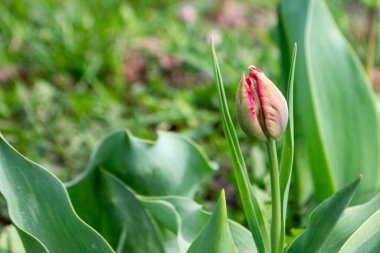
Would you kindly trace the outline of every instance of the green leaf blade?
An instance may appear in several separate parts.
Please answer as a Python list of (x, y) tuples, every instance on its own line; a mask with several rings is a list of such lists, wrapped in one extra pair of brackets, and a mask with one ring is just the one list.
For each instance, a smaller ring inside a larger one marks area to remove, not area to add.
[(336, 189), (344, 186), (359, 174), (363, 174), (364, 182), (359, 188), (353, 203), (364, 202), (373, 197), (380, 187), (379, 175), (380, 171), (380, 131), (379, 122), (377, 118), (374, 97), (364, 70), (356, 56), (339, 31), (324, 1), (320, 0), (305, 1), (301, 0), (283, 0), (280, 7), (280, 19), (285, 34), (284, 38), (290, 51), (291, 44), (296, 41), (299, 47), (295, 78), (295, 116), (295, 124), (301, 135), (297, 140), (296, 147), (302, 147), (302, 140), (306, 142), (316, 197), (320, 201), (331, 195)]
[[(104, 212), (106, 212), (113, 215), (113, 217), (106, 217), (113, 223), (109, 224), (113, 227), (119, 227), (121, 230), (113, 229), (110, 231), (103, 231), (110, 233), (106, 236), (114, 236), (117, 238), (117, 242), (116, 246), (117, 252), (133, 252), (137, 253), (152, 252), (163, 253), (164, 251), (163, 245), (155, 227), (149, 216), (143, 208), (133, 192), (120, 180), (107, 171), (101, 171), (104, 182), (102, 187), (106, 188), (110, 193), (107, 206), (106, 204)], [(101, 218), (106, 218), (105, 215)]]
[(128, 131), (119, 131), (109, 136), (104, 140), (93, 154), (89, 165), (85, 172), (76, 180), (68, 184), (69, 187), (79, 184), (82, 179), (84, 179), (99, 168), (106, 170), (121, 180), (139, 194), (146, 195), (178, 195), (191, 197), (199, 187), (200, 183), (207, 179), (215, 170), (204, 153), (196, 144), (177, 134), (163, 131), (158, 133), (158, 138), (154, 141), (141, 139), (134, 136)]
[[(353, 203), (368, 201), (379, 189), (379, 174), (380, 170), (379, 155), (379, 124), (376, 118), (376, 110), (373, 97), (367, 77), (359, 61), (338, 30), (326, 5), (323, 1), (315, 1), (312, 7), (310, 26), (310, 34), (306, 45), (308, 45), (306, 49), (311, 83), (315, 84), (312, 88), (316, 98), (316, 111), (320, 118), (321, 132), (324, 139), (327, 154), (331, 157), (330, 162), (335, 182), (340, 187), (359, 174), (363, 174), (364, 178), (363, 184), (359, 187), (357, 196)], [(321, 40), (316, 38), (323, 32), (325, 39)], [(331, 60), (330, 52), (334, 52), (334, 60)], [(316, 85), (326, 84), (322, 90)], [(335, 63), (339, 59), (340, 64)]]
[[(145, 214), (145, 210), (135, 202), (138, 193), (147, 196), (156, 195), (173, 195), (192, 196), (203, 181), (211, 175), (215, 170), (201, 149), (189, 140), (177, 134), (165, 132), (159, 132), (157, 140), (153, 141), (140, 139), (125, 131), (120, 131), (111, 135), (104, 140), (93, 154), (86, 170), (79, 178), (68, 184), (68, 189), (75, 208), (79, 215), (89, 224), (107, 239), (113, 248), (117, 248), (119, 244), (118, 240), (124, 232), (124, 227), (129, 228), (126, 232), (135, 234), (132, 236), (128, 236), (123, 252), (151, 252), (154, 247), (157, 252), (163, 252), (166, 245), (161, 239), (158, 230), (152, 220)], [(141, 227), (128, 217), (137, 215), (146, 226)], [(170, 224), (171, 229), (175, 228), (176, 217), (169, 217), (166, 223)], [(144, 239), (149, 248), (137, 249), (140, 241)], [(115, 187), (115, 180), (124, 186)], [(171, 211), (163, 207), (161, 211), (167, 210), (169, 216)], [(139, 229), (144, 229), (144, 233), (139, 233)], [(133, 193), (129, 193), (129, 188), (133, 189)]]
[[(19, 235), (26, 246), (30, 247), (26, 252), (37, 250), (40, 252), (53, 252), (62, 253), (79, 251), (82, 252), (114, 252), (106, 241), (94, 230), (86, 224), (77, 216), (72, 207), (66, 191), (63, 185), (58, 179), (45, 169), (23, 157), (16, 151), (1, 137), (0, 140), (0, 190), (7, 202), (11, 219), (20, 232)], [(81, 237), (73, 236), (81, 234)]]
[(323, 202), (314, 210), (310, 216), (308, 225), (304, 232), (289, 246), (287, 252), (291, 253), (296, 252), (311, 252), (309, 253), (317, 252), (321, 249), (329, 237), (342, 214), (347, 206), (350, 202), (361, 179), (360, 176), (356, 181), (352, 183), (336, 193), (331, 197)]
[[(203, 210), (200, 205), (190, 199), (182, 197), (169, 196), (151, 197), (139, 196), (140, 201), (144, 207), (154, 218), (163, 229), (168, 229), (176, 235), (177, 239), (177, 246), (174, 247), (170, 241), (168, 252), (177, 252), (184, 253), (199, 234), (203, 227), (205, 227), (212, 214)], [(257, 251), (254, 241), (249, 230), (237, 223), (231, 220), (228, 220), (229, 226), (234, 243), (239, 253), (256, 253)], [(171, 240), (170, 236), (167, 240)], [(167, 232), (163, 235), (166, 236)]]
[(222, 191), (219, 198), (214, 211), (205, 227), (191, 245), (187, 252), (190, 253), (206, 253), (210, 252), (221, 253), (237, 253), (237, 249), (232, 238), (231, 232), (227, 220), (227, 210), (225, 200), (224, 191)]
[(380, 231), (378, 231), (366, 241), (357, 249), (356, 253), (377, 253), (380, 247)]
[(295, 44), (293, 51), (292, 58), (289, 75), (288, 88), (287, 87), (288, 93), (287, 97), (289, 114), (288, 124), (287, 128), (284, 134), (285, 137), (282, 152), (280, 164), (280, 193), (282, 209), (281, 217), (282, 223), (281, 241), (281, 245), (284, 245), (285, 237), (286, 214), (287, 208), (288, 197), (292, 174), (293, 161), (294, 155), (294, 120), (293, 105), (294, 83), (294, 76), (296, 59), (297, 51), (297, 44)]
[(321, 250), (323, 252), (338, 252), (345, 243), (352, 235), (356, 231), (378, 210), (380, 209), (380, 194), (370, 201), (364, 204), (346, 209), (344, 213), (337, 223), (328, 239), (325, 244)]
[[(152, 221), (138, 201), (133, 192), (119, 179), (104, 169), (97, 168), (93, 173), (84, 178), (77, 184), (70, 187), (69, 192), (75, 208), (82, 219), (83, 219), (103, 236), (115, 250), (118, 249), (118, 252), (134, 252), (139, 253), (155, 251), (156, 252), (164, 252), (162, 243), (159, 237), (158, 232)], [(87, 198), (87, 202), (83, 200)]]
[(380, 232), (380, 209), (377, 211), (362, 224), (347, 240), (341, 248), (339, 252), (345, 252), (349, 253), (354, 252), (362, 252), (358, 249), (369, 240), (374, 240), (373, 235), (376, 239), (377, 238), (376, 233)]

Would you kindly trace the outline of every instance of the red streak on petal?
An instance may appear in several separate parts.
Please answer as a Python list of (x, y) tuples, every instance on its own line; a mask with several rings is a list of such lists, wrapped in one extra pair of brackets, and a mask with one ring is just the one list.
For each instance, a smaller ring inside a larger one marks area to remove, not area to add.
[(249, 77), (255, 80), (256, 82), (256, 88), (255, 86), (260, 99), (262, 92), (262, 83), (260, 79), (259, 77), (258, 79), (257, 73), (263, 73), (263, 71), (259, 68), (252, 65), (252, 66), (249, 67), (250, 73)]
[(264, 114), (265, 114), (264, 109), (262, 105), (263, 105), (262, 101), (263, 95), (263, 90), (262, 83), (260, 79), (256, 77), (256, 79), (255, 79), (257, 84), (256, 89), (257, 89), (257, 93), (260, 101), (261, 106), (261, 110), (262, 109)]
[(252, 117), (256, 117), (255, 103), (254, 96), (253, 92), (251, 87), (252, 87), (253, 84), (251, 79), (249, 78), (251, 77), (247, 77), (245, 86), (249, 102), (249, 105), (250, 113)]
[(262, 82), (260, 78), (258, 78), (257, 74), (259, 73), (263, 73), (263, 71), (259, 68), (252, 65), (252, 66), (249, 67), (250, 73), (250, 78), (254, 79), (256, 83), (256, 91), (259, 99), (260, 105), (265, 120), (266, 111), (265, 113), (265, 108), (263, 105), (263, 91)]

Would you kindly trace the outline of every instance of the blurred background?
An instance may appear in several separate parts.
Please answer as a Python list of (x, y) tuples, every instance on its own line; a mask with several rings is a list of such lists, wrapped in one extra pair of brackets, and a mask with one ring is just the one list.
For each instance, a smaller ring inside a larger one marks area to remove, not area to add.
[[(7, 140), (24, 155), (52, 171), (63, 181), (70, 181), (84, 169), (91, 153), (100, 141), (113, 131), (126, 128), (139, 137), (154, 139), (156, 130), (174, 131), (184, 134), (199, 144), (211, 159), (220, 164), (220, 170), (199, 195), (199, 199), (214, 199), (218, 193), (212, 189), (223, 187), (227, 189), (227, 199), (231, 207), (237, 206), (230, 162), (219, 116), (217, 99), (213, 77), (209, 41), (213, 37), (224, 77), (228, 98), (233, 109), (235, 91), (242, 72), (251, 64), (258, 66), (277, 84), (282, 88), (281, 61), (278, 47), (277, 12), (278, 1), (242, 0), (207, 1), (139, 0), (95, 0), (91, 1), (79, 0), (0, 0), (0, 130)], [(363, 1), (336, 0), (326, 1), (339, 27), (362, 61), (366, 66), (369, 34), (373, 12)], [(255, 181), (264, 191), (267, 185), (263, 147), (245, 138), (239, 129), (241, 142)], [(380, 90), (380, 52), (377, 51), (371, 76), (374, 90)], [(234, 218), (242, 220), (242, 214), (237, 211)]]

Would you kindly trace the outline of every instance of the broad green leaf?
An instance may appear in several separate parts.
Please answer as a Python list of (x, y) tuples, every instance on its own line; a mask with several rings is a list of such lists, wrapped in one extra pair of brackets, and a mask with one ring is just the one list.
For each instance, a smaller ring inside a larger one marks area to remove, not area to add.
[(188, 242), (184, 237), (183, 239), (182, 230), (183, 228), (181, 218), (172, 204), (166, 201), (156, 198), (152, 199), (140, 196), (140, 201), (143, 206), (154, 219), (156, 222), (161, 234), (166, 253), (184, 253), (187, 249), (192, 240)]
[[(104, 203), (103, 216), (97, 217), (105, 222), (110, 226), (100, 226), (98, 231), (107, 239), (109, 238), (109, 242), (113, 242), (114, 239), (117, 239), (116, 252), (132, 252), (136, 253), (153, 252), (164, 252), (162, 244), (155, 227), (150, 218), (137, 199), (134, 193), (127, 188), (124, 183), (106, 171), (100, 171), (102, 182), (96, 186), (103, 190), (103, 192), (108, 194), (105, 196), (98, 196), (103, 198)], [(108, 224), (108, 221), (112, 221), (113, 222)]]
[[(358, 250), (361, 246), (363, 244), (367, 241), (378, 232), (380, 232), (380, 209), (377, 211), (362, 224), (348, 239), (342, 247), (339, 252), (343, 253), (360, 252)], [(380, 241), (377, 242), (380, 243)]]
[(216, 253), (232, 253), (237, 252), (236, 246), (235, 246), (228, 223), (227, 210), (226, 206), (225, 199), (224, 191), (222, 191), (213, 213), (212, 214), (208, 222), (200, 233), (190, 246), (188, 253), (207, 253), (211, 252)]
[(108, 172), (99, 168), (89, 175), (77, 185), (69, 188), (69, 192), (75, 208), (82, 219), (83, 219), (103, 236), (117, 252), (134, 252), (138, 253), (151, 252), (164, 252), (162, 243), (159, 237), (158, 232), (152, 221), (136, 198), (133, 192), (127, 188), (123, 182)]
[[(309, 158), (307, 148), (304, 142), (298, 140), (296, 142), (293, 167), (293, 179), (294, 185), (293, 183), (291, 187), (293, 188), (295, 195), (293, 198), (300, 207), (306, 206), (311, 197), (313, 193), (314, 189), (311, 173)], [(294, 138), (297, 139), (297, 137)]]
[[(283, 32), (283, 43), (287, 43), (289, 53), (294, 42), (298, 42), (298, 52), (295, 77), (295, 124), (300, 136), (297, 140), (306, 141), (313, 179), (316, 197), (321, 201), (331, 195), (336, 189), (344, 186), (359, 174), (363, 174), (364, 181), (359, 188), (353, 203), (364, 202), (373, 197), (380, 187), (380, 163), (379, 122), (377, 118), (373, 92), (371, 90), (368, 79), (357, 57), (339, 31), (323, 0), (283, 0), (279, 8), (281, 28)], [(295, 147), (302, 146), (296, 143)]]
[[(82, 218), (102, 235), (111, 245), (115, 250), (119, 244), (119, 239), (125, 233), (124, 229), (128, 228), (127, 233), (133, 233), (135, 237), (126, 235), (127, 241), (121, 252), (130, 252), (132, 246), (134, 252), (151, 252), (152, 248), (156, 248), (156, 252), (163, 252), (164, 246), (159, 237), (157, 229), (143, 209), (137, 202), (134, 196), (125, 186), (129, 187), (143, 195), (165, 195), (172, 194), (188, 196), (192, 196), (199, 186), (201, 182), (209, 176), (213, 170), (205, 156), (193, 143), (176, 134), (160, 132), (155, 142), (138, 139), (127, 132), (122, 131), (114, 134), (104, 140), (91, 158), (88, 168), (78, 179), (68, 184), (68, 189), (75, 209)], [(139, 216), (145, 226), (141, 226), (129, 218)], [(142, 239), (147, 246), (138, 248)], [(114, 182), (116, 177), (120, 186), (116, 187)], [(114, 175), (113, 181), (109, 178)], [(119, 199), (116, 203), (114, 198)]]
[(269, 236), (268, 232), (261, 209), (251, 186), (243, 156), (240, 149), (237, 137), (229, 111), (221, 74), (213, 44), (211, 45), (213, 61), (214, 68), (214, 72), (218, 94), (221, 114), (221, 119), (228, 147), (234, 170), (234, 173), (243, 207), (247, 221), (256, 245), (259, 252), (269, 252)]
[(26, 159), (16, 151), (0, 136), (0, 191), (7, 202), (10, 217), (17, 230), (27, 252), (52, 252), (56, 253), (87, 252), (114, 252), (106, 241), (94, 230), (86, 224), (77, 216), (72, 207), (65, 188), (61, 182), (52, 174), (40, 166)]
[[(189, 199), (181, 197), (168, 196), (156, 197), (146, 197), (140, 196), (139, 198), (144, 207), (155, 219), (162, 230), (170, 230), (170, 234), (168, 231), (164, 234), (166, 243), (169, 244), (165, 252), (186, 252), (189, 246), (203, 228), (210, 218), (211, 214), (203, 210), (200, 205)], [(237, 223), (230, 220), (228, 221), (234, 242), (239, 253), (255, 253), (257, 250), (249, 230)]]
[(379, 251), (380, 245), (380, 231), (378, 231), (370, 238), (361, 244), (361, 246), (354, 252), (359, 253), (376, 253)]
[(140, 139), (125, 131), (120, 131), (110, 136), (103, 141), (91, 158), (90, 164), (84, 173), (76, 180), (68, 184), (69, 187), (76, 184), (90, 176), (95, 171), (100, 167), (117, 177), (139, 194), (146, 195), (169, 195), (192, 196), (198, 188), (200, 183), (204, 181), (214, 170), (203, 152), (192, 142), (177, 134), (166, 132), (158, 132), (158, 137), (156, 141), (152, 141)]
[(321, 250), (321, 252), (338, 252), (345, 243), (358, 229), (364, 225), (368, 219), (374, 215), (374, 213), (380, 209), (380, 194), (370, 201), (362, 205), (353, 207), (346, 209), (331, 233), (331, 234), (325, 244)]
[(296, 43), (294, 46), (292, 60), (289, 74), (289, 78), (287, 91), (288, 93), (287, 98), (289, 114), (288, 125), (286, 129), (285, 134), (280, 164), (280, 186), (281, 208), (282, 209), (281, 216), (282, 230), (281, 237), (281, 241), (280, 245), (284, 245), (285, 237), (286, 214), (290, 184), (292, 175), (293, 160), (294, 154), (294, 132), (293, 109), (294, 80), (294, 71), (296, 59), (297, 49)]
[(24, 231), (20, 229), (16, 226), (16, 230), (22, 242), (25, 252), (29, 253), (38, 252), (49, 252), (43, 244), (36, 238)]
[(287, 251), (288, 253), (297, 252), (306, 252), (310, 253), (317, 252), (322, 248), (345, 209), (350, 202), (361, 179), (361, 176), (357, 180), (341, 190), (337, 192), (331, 197), (323, 202), (314, 210), (310, 216), (308, 225), (304, 231), (289, 247)]

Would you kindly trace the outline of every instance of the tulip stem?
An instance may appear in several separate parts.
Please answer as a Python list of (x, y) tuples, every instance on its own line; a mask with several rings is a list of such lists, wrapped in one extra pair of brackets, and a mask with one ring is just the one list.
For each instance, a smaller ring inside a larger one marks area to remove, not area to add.
[(269, 157), (270, 167), (271, 192), (272, 200), (272, 208), (271, 231), (271, 253), (278, 253), (283, 251), (281, 243), (281, 210), (280, 189), (279, 176), (277, 154), (275, 140), (270, 141), (266, 142)]

